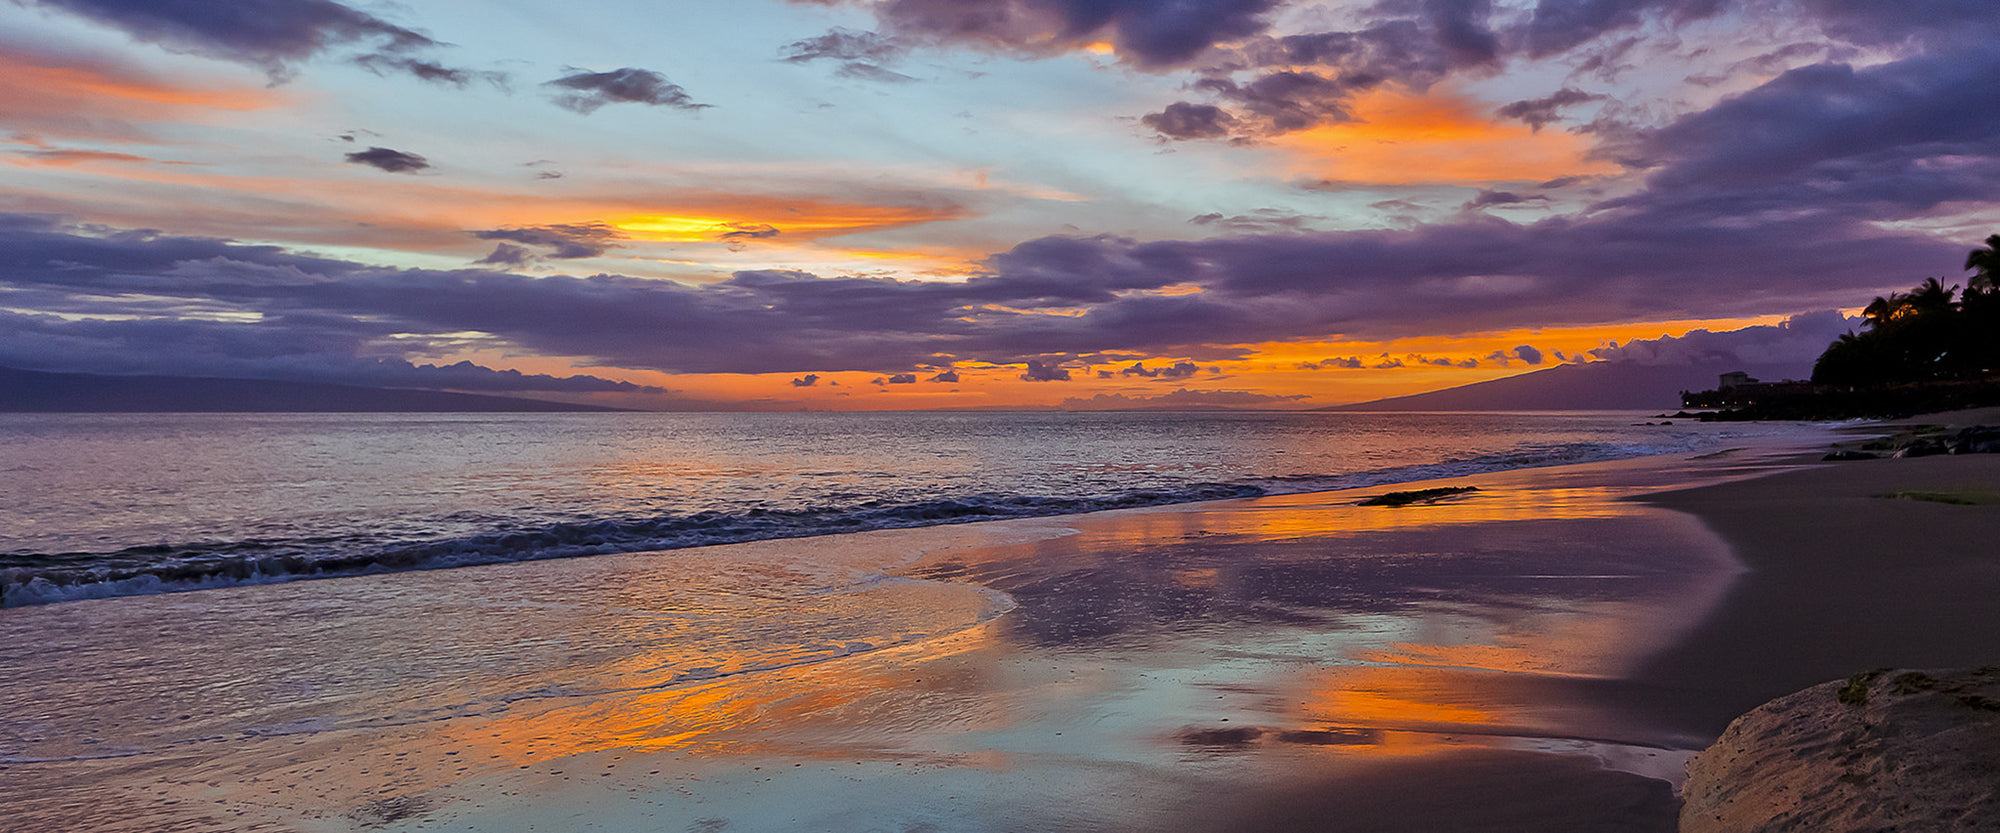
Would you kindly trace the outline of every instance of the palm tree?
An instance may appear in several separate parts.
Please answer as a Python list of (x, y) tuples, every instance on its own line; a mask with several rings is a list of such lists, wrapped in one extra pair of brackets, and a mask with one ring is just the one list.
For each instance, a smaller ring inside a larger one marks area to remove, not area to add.
[(1865, 326), (1872, 330), (1880, 329), (1891, 322), (1907, 318), (1916, 310), (1912, 293), (1892, 293), (1886, 297), (1878, 296), (1863, 309), (1863, 315), (1866, 320)]
[(1968, 366), (1978, 372), (1993, 373), (2000, 370), (2000, 233), (1988, 237), (1985, 242), (1986, 248), (1969, 251), (1965, 266), (1976, 271), (1969, 281), (1961, 303), (1962, 322), (1959, 331), (1959, 341)]
[(2000, 290), (2000, 234), (1995, 234), (1988, 237), (1985, 242), (1986, 248), (1969, 251), (1964, 268), (1978, 270), (1968, 283), (1968, 288), (1986, 291)]
[(1910, 311), (1915, 314), (1922, 315), (1951, 311), (1953, 296), (1959, 288), (1956, 284), (1948, 288), (1942, 285), (1939, 278), (1928, 278), (1906, 297)]
[(1908, 292), (1896, 292), (1876, 298), (1863, 309), (1864, 333), (1843, 335), (1826, 349), (1815, 366), (1814, 381), (1833, 384), (1890, 384), (1947, 379), (1976, 379), (2000, 373), (2000, 233), (1987, 237), (1984, 248), (1970, 251), (1965, 268), (1976, 270), (1960, 298), (1958, 285), (1945, 285), (1942, 278), (1928, 278)]

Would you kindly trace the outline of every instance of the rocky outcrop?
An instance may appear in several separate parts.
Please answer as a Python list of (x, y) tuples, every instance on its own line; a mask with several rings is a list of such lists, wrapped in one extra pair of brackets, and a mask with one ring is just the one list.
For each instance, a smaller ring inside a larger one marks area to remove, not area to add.
[(1828, 461), (1877, 459), (1883, 452), (1897, 458), (1933, 456), (1951, 454), (2000, 454), (2000, 426), (1983, 425), (1966, 427), (1954, 433), (1941, 426), (1925, 425), (1902, 430), (1895, 434), (1864, 442), (1858, 449), (1837, 447), (1821, 459)]
[(2000, 831), (2000, 667), (1963, 671), (1876, 671), (1814, 687), (1767, 703), (1733, 721), (1719, 740), (1690, 763), (1680, 823), (1682, 833), (1774, 833), (1778, 831)]

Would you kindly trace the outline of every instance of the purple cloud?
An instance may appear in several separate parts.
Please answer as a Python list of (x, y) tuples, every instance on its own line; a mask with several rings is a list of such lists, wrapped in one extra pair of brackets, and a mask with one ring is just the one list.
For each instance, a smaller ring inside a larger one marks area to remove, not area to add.
[[(472, 235), (480, 239), (510, 241), (549, 249), (548, 256), (559, 259), (575, 259), (599, 256), (617, 246), (617, 242), (624, 239), (623, 233), (613, 226), (601, 223), (557, 224), (542, 226), (476, 231)], [(522, 263), (526, 260), (494, 260), (508, 250), (503, 256), (513, 258), (516, 251), (526, 251), (504, 243), (482, 263)]]
[(1123, 375), (1165, 379), (1184, 379), (1196, 375), (1199, 371), (1198, 366), (1191, 362), (1181, 361), (1170, 366), (1154, 369), (1148, 369), (1141, 363), (1136, 362), (1132, 365), (1117, 372)]
[(696, 103), (683, 88), (670, 82), (659, 72), (633, 67), (626, 67), (606, 72), (578, 72), (543, 83), (553, 90), (551, 101), (564, 108), (586, 116), (609, 103), (634, 103), (688, 110), (704, 109), (712, 105)]
[(1529, 20), (1518, 34), (1525, 41), (1529, 54), (1540, 57), (1563, 52), (1612, 31), (1635, 28), (1652, 16), (1679, 23), (1714, 15), (1724, 8), (1724, 0), (1540, 0)]
[(383, 147), (372, 146), (364, 150), (345, 154), (345, 159), (348, 163), (365, 165), (392, 173), (412, 173), (432, 167), (425, 157), (417, 154)]
[(355, 60), (375, 72), (403, 72), (423, 80), (461, 85), (476, 77), (501, 82), (502, 74), (449, 68), (436, 62), (409, 57), (410, 52), (443, 45), (423, 34), (331, 0), (232, 0), (223, 3), (198, 0), (37, 0), (41, 5), (60, 9), (125, 32), (134, 39), (170, 49), (260, 67), (276, 81), (290, 77), (296, 64), (341, 46), (363, 46), (370, 49)]
[(862, 32), (836, 28), (823, 35), (790, 43), (783, 48), (784, 60), (793, 63), (806, 63), (825, 60), (839, 63), (837, 74), (846, 77), (879, 82), (909, 82), (917, 79), (889, 69), (884, 65), (898, 60), (910, 49), (909, 45), (899, 39), (872, 32)]
[(1512, 192), (1492, 189), (1482, 189), (1474, 198), (1466, 203), (1462, 208), (1469, 209), (1508, 205), (1519, 205), (1532, 202), (1547, 202), (1551, 199), (1544, 195), (1523, 195)]
[(495, 249), (485, 257), (474, 263), (484, 265), (512, 266), (517, 267), (529, 264), (535, 260), (535, 256), (533, 252), (526, 248), (503, 242), (496, 245)]
[(1018, 377), (1025, 381), (1067, 381), (1071, 379), (1070, 371), (1062, 367), (1059, 363), (1036, 360), (1028, 360), (1026, 364), (1026, 371)]
[(1253, 210), (1245, 214), (1227, 215), (1217, 212), (1199, 215), (1190, 219), (1189, 224), (1241, 233), (1294, 233), (1308, 231), (1312, 222), (1323, 218), (1305, 215), (1281, 209), (1262, 208)]
[(1147, 114), (1141, 117), (1141, 123), (1168, 138), (1175, 139), (1204, 139), (1223, 138), (1230, 135), (1236, 119), (1227, 112), (1214, 105), (1175, 102), (1168, 105), (1161, 112)]
[(1280, 71), (1264, 75), (1244, 85), (1225, 77), (1204, 78), (1193, 85), (1196, 89), (1211, 93), (1237, 107), (1231, 119), (1254, 125), (1257, 133), (1280, 134), (1304, 129), (1321, 124), (1352, 120), (1344, 105), (1355, 88), (1351, 85), (1313, 72), (1301, 71)]
[(1495, 113), (1500, 117), (1518, 120), (1530, 125), (1533, 130), (1538, 132), (1545, 126), (1560, 119), (1560, 111), (1567, 107), (1604, 99), (1605, 95), (1588, 93), (1565, 87), (1550, 95), (1542, 98), (1515, 101), (1499, 108)]
[[(1014, 54), (1043, 55), (1080, 48), (1092, 42), (1110, 41), (1121, 56), (1140, 66), (1152, 68), (1179, 65), (1195, 59), (1211, 46), (1262, 32), (1268, 26), (1263, 16), (1280, 5), (1279, 0), (1181, 0), (1165, 3), (1154, 0), (992, 0), (977, 3), (960, 0), (889, 0), (867, 5), (876, 18), (881, 33), (873, 38), (890, 37), (907, 44), (964, 46)], [(879, 55), (871, 56), (875, 42), (837, 29), (827, 37), (792, 45), (809, 53), (826, 52), (848, 60), (879, 60)]]
[(1201, 75), (1189, 88), (1211, 95), (1222, 105), (1175, 102), (1162, 111), (1143, 117), (1141, 121), (1170, 139), (1253, 138), (1280, 134), (1352, 118), (1345, 107), (1352, 95), (1392, 83), (1414, 90), (1425, 89), (1459, 70), (1485, 71), (1501, 58), (1501, 40), (1487, 25), (1491, 10), (1490, 0), (1423, 0), (1419, 2), (1383, 3), (1370, 8), (1378, 16), (1359, 29), (1254, 37), (1208, 51), (1199, 67)]
[[(419, 363), (406, 358), (372, 356), (390, 330), (365, 322), (337, 316), (293, 315), (275, 317), (258, 326), (160, 316), (130, 320), (74, 319), (0, 311), (0, 366), (53, 371), (312, 381), (381, 387), (403, 387), (484, 392), (594, 392), (665, 393), (663, 389), (587, 375), (556, 376), (495, 369), (463, 361), (446, 365)], [(448, 339), (420, 340), (420, 349), (448, 346)]]
[(1716, 333), (1705, 329), (1692, 330), (1679, 337), (1663, 336), (1657, 339), (1635, 340), (1591, 350), (1591, 357), (1612, 361), (1627, 361), (1647, 365), (1676, 365), (1734, 363), (1750, 365), (1790, 365), (1807, 368), (1840, 334), (1860, 329), (1862, 319), (1848, 319), (1833, 310), (1796, 314), (1779, 325), (1757, 326)]
[(356, 57), (354, 62), (376, 74), (385, 76), (395, 73), (408, 74), (420, 80), (463, 88), (476, 80), (483, 81), (497, 88), (507, 89), (509, 77), (501, 72), (450, 67), (434, 61), (398, 55), (376, 53)]

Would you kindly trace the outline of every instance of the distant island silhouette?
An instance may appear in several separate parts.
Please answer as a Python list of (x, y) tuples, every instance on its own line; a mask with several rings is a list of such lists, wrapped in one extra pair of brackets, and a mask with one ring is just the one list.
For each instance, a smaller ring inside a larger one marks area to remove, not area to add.
[(554, 412), (613, 411), (621, 409), (520, 398), (429, 390), (380, 388), (313, 382), (143, 375), (125, 376), (35, 371), (0, 367), (0, 412)]

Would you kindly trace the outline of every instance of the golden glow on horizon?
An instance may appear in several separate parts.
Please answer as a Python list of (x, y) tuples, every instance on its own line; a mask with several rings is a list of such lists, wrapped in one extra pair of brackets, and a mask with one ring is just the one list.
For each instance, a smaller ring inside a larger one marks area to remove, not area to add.
[(643, 239), (670, 241), (692, 241), (712, 239), (732, 228), (729, 221), (713, 217), (693, 217), (666, 215), (641, 215), (611, 222), (611, 226)]
[[(748, 241), (813, 239), (943, 219), (930, 210), (895, 206), (841, 205), (787, 202), (783, 207), (769, 206), (767, 215), (748, 210), (735, 216), (696, 214), (637, 214), (614, 219), (607, 223), (635, 239), (668, 242), (693, 242), (727, 240)], [(539, 223), (527, 222), (522, 225), (558, 223), (545, 218)], [(757, 206), (760, 201), (752, 199), (746, 207)], [(901, 256), (878, 252), (877, 256)]]
[[(646, 395), (589, 398), (605, 404), (644, 408), (692, 401), (713, 407), (755, 410), (915, 410), (941, 408), (1059, 408), (1069, 399), (1088, 400), (1100, 394), (1122, 395), (1139, 401), (1185, 388), (1191, 391), (1242, 391), (1276, 397), (1305, 394), (1309, 399), (1265, 403), (1272, 408), (1307, 408), (1412, 394), (1542, 370), (1557, 365), (1552, 353), (1581, 354), (1610, 342), (1684, 335), (1694, 329), (1726, 330), (1780, 323), (1784, 315), (1487, 332), (1372, 342), (1275, 342), (1252, 346), (1253, 354), (1244, 360), (1193, 361), (1200, 369), (1194, 376), (1144, 378), (1118, 372), (1136, 362), (1154, 370), (1192, 359), (1181, 355), (1103, 359), (1091, 366), (1071, 365), (1069, 381), (1024, 381), (1024, 366), (959, 361), (951, 367), (959, 382), (931, 382), (943, 367), (872, 371), (802, 371), (756, 374), (683, 373), (600, 367), (581, 357), (531, 357), (500, 347), (470, 349), (418, 361), (445, 364), (465, 360), (486, 366), (559, 376), (585, 374), (670, 389), (674, 399), (649, 402)], [(1485, 357), (1526, 343), (1551, 354), (1540, 366), (1515, 360), (1503, 367)], [(1480, 359), (1481, 367), (1471, 369), (1413, 364), (1409, 357)], [(1334, 357), (1360, 357), (1364, 368), (1298, 366)], [(875, 384), (901, 371), (916, 375), (915, 384)], [(1384, 352), (1406, 363), (1400, 368), (1372, 367)], [(816, 377), (811, 385), (792, 384), (808, 375)]]
[(1424, 95), (1383, 88), (1356, 96), (1350, 108), (1354, 121), (1327, 124), (1272, 139), (1273, 143), (1290, 151), (1297, 159), (1294, 174), (1332, 181), (1377, 184), (1484, 184), (1619, 172), (1618, 165), (1586, 157), (1591, 145), (1589, 138), (1555, 130), (1534, 131), (1526, 124), (1496, 121), (1485, 115), (1490, 106), (1471, 99), (1435, 91)]

